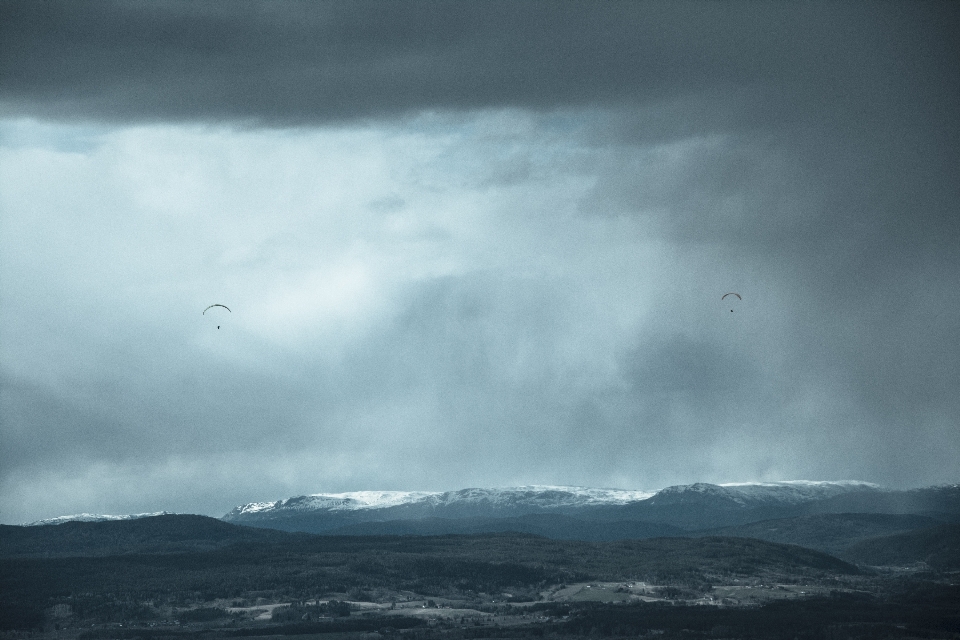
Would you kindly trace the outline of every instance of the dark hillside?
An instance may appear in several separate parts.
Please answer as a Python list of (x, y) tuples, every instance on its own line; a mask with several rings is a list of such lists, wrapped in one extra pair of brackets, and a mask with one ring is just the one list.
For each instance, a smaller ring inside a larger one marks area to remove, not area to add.
[(603, 522), (580, 519), (560, 514), (530, 514), (519, 517), (499, 518), (427, 518), (415, 520), (397, 520), (359, 523), (324, 532), (330, 535), (434, 535), (496, 533), (507, 532), (526, 533), (561, 540), (607, 541), (684, 535), (684, 530), (670, 525), (633, 521), (617, 521)]
[(901, 566), (922, 562), (934, 569), (944, 571), (953, 571), (960, 570), (960, 524), (947, 524), (939, 526), (910, 532), (864, 540), (853, 545), (844, 552), (843, 557), (849, 561), (874, 566), (888, 565)]
[(947, 522), (960, 522), (960, 484), (956, 484), (899, 491), (854, 492), (811, 503), (804, 507), (804, 514), (824, 513), (875, 513), (923, 515)]
[(209, 562), (226, 567), (262, 563), (275, 567), (295, 558), (310, 556), (310, 565), (337, 567), (337, 573), (381, 581), (382, 576), (402, 576), (408, 563), (417, 558), (432, 562), (514, 563), (540, 567), (553, 573), (588, 574), (593, 577), (614, 579), (644, 574), (679, 577), (684, 575), (748, 573), (758, 570), (785, 571), (820, 571), (855, 573), (857, 569), (827, 554), (794, 546), (741, 538), (657, 538), (611, 542), (590, 542), (575, 540), (554, 540), (523, 533), (428, 536), (328, 536), (290, 533), (234, 525), (203, 516), (166, 515), (125, 521), (0, 528), (0, 555), (24, 558), (137, 556), (130, 561), (147, 566), (177, 566), (189, 570)]
[(691, 531), (738, 525), (767, 519), (791, 517), (802, 514), (801, 506), (787, 503), (757, 504), (743, 504), (719, 487), (711, 485), (692, 485), (707, 487), (705, 491), (689, 491), (676, 493), (658, 494), (646, 500), (609, 509), (605, 512), (608, 518), (624, 520), (633, 520), (670, 525)]
[(943, 522), (925, 516), (859, 513), (842, 514), (822, 514), (764, 521), (731, 527), (727, 527), (699, 532), (690, 535), (701, 536), (705, 535), (747, 537), (775, 542), (798, 545), (836, 555), (857, 542), (870, 538), (937, 526)]
[[(476, 598), (477, 594), (524, 593), (533, 599), (545, 586), (584, 580), (645, 580), (662, 583), (702, 585), (713, 581), (747, 577), (789, 582), (856, 574), (856, 567), (828, 555), (803, 548), (743, 538), (661, 538), (615, 542), (560, 541), (519, 534), (424, 537), (341, 537), (281, 534), (274, 540), (225, 542), (239, 535), (231, 528), (203, 529), (210, 523), (194, 521), (223, 547), (186, 553), (127, 553), (105, 557), (101, 544), (87, 557), (9, 557), (0, 559), (0, 591), (4, 612), (35, 615), (61, 602), (69, 602), (78, 616), (118, 622), (137, 615), (145, 601), (187, 606), (222, 598), (239, 598), (251, 594), (279, 601), (301, 601), (357, 589), (396, 593), (403, 591), (433, 596)], [(124, 550), (144, 541), (166, 550), (172, 540), (196, 545), (197, 533), (163, 523), (159, 532), (140, 521), (110, 522), (111, 544)], [(65, 541), (74, 542), (75, 530), (52, 526), (45, 535), (55, 536), (62, 529)], [(52, 548), (65, 548), (54, 539)]]
[(297, 538), (294, 534), (229, 524), (208, 516), (169, 514), (122, 521), (90, 522), (68, 522), (60, 525), (22, 526), (0, 525), (0, 557), (30, 557), (99, 556), (135, 553), (139, 554), (176, 553), (210, 550), (241, 542), (256, 543), (271, 543)]

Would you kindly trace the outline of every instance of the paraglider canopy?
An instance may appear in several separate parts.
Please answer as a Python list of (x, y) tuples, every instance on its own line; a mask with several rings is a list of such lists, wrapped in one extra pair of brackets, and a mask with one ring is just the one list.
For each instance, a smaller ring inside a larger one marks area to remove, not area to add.
[[(232, 311), (225, 305), (217, 303), (218, 304), (213, 304), (204, 309), (204, 310), (201, 315), (205, 315), (206, 311), (214, 307), (221, 307), (225, 309), (229, 312), (232, 313)], [(216, 329), (220, 329), (220, 325), (218, 325)]]
[[(742, 301), (742, 298), (740, 294), (734, 292), (730, 292), (725, 294), (721, 297), (721, 300), (723, 300), (728, 296), (736, 296), (737, 299)], [(733, 308), (729, 311), (733, 312)]]
[(227, 311), (232, 313), (232, 312), (229, 308), (222, 304), (213, 304), (204, 309), (203, 314), (205, 314), (207, 310), (208, 310), (214, 307), (221, 307), (227, 309)]

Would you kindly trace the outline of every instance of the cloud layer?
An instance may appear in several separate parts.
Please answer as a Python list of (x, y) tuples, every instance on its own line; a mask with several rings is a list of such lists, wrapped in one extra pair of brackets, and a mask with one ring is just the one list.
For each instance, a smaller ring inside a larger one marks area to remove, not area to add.
[[(959, 14), (950, 4), (823, 5), (664, 3), (2, 3), (0, 121), (0, 521), (20, 522), (72, 512), (192, 511), (219, 515), (238, 503), (317, 491), (436, 489), (535, 483), (656, 488), (678, 482), (856, 478), (904, 487), (956, 480), (960, 455), (960, 283), (959, 62), (950, 54)], [(214, 319), (199, 313), (214, 301), (232, 308)]]

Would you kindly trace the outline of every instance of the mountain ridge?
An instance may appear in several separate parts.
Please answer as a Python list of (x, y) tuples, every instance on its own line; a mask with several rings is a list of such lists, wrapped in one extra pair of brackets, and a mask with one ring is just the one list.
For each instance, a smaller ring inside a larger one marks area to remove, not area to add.
[[(560, 538), (567, 537), (560, 519), (554, 519), (556, 527), (543, 529), (544, 519), (534, 525), (531, 516), (551, 514), (575, 519), (567, 524), (590, 532), (585, 538), (607, 537), (595, 523), (643, 522), (648, 531), (690, 532), (740, 526), (762, 521), (837, 513), (879, 513), (923, 516), (946, 522), (960, 522), (960, 483), (904, 490), (888, 489), (872, 483), (852, 480), (830, 481), (795, 480), (772, 482), (674, 485), (657, 491), (606, 489), (571, 486), (539, 485), (499, 488), (470, 488), (453, 491), (366, 491), (302, 495), (272, 502), (255, 502), (237, 506), (219, 519), (227, 522), (263, 528), (318, 533), (338, 531), (428, 530), (432, 533), (451, 533), (464, 530), (501, 531), (510, 526)], [(57, 525), (73, 521), (92, 522), (133, 519), (165, 514), (161, 513), (118, 515), (79, 514), (35, 521), (24, 526)], [(429, 521), (429, 525), (384, 525), (404, 521)], [(624, 531), (644, 528), (617, 524)]]
[(364, 491), (326, 494), (322, 493), (297, 496), (273, 502), (263, 502), (240, 505), (223, 517), (227, 519), (274, 510), (285, 509), (300, 511), (318, 510), (339, 511), (353, 511), (379, 509), (404, 506), (447, 507), (456, 504), (472, 504), (503, 505), (509, 503), (545, 508), (593, 504), (623, 504), (652, 497), (656, 492), (638, 490), (600, 489), (573, 486), (530, 485), (495, 489), (473, 488), (442, 492), (395, 491)]
[(63, 524), (69, 522), (93, 522), (116, 521), (131, 520), (164, 515), (177, 515), (172, 512), (164, 511), (121, 515), (97, 514), (83, 513), (44, 519), (23, 524), (23, 526), (33, 526), (56, 525)]
[[(747, 521), (799, 515), (798, 510), (810, 503), (857, 492), (871, 493), (885, 491), (876, 484), (858, 481), (801, 481), (755, 483), (674, 485), (656, 492), (646, 491), (539, 485), (493, 489), (473, 488), (447, 492), (361, 492), (297, 496), (275, 502), (240, 505), (222, 517), (224, 521), (247, 525), (317, 533), (345, 528), (355, 530), (361, 523), (432, 519), (483, 519), (516, 518), (537, 514), (558, 514), (591, 521), (641, 521), (683, 529), (694, 529), (741, 524)], [(458, 529), (451, 525), (449, 532)]]

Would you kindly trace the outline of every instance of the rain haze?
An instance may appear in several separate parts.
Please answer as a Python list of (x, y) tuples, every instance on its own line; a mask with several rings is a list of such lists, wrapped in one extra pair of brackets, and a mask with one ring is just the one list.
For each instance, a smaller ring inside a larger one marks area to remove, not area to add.
[(237, 504), (321, 492), (454, 489), (545, 484), (653, 490), (680, 483), (857, 479), (902, 488), (960, 481), (960, 5), (955, 3), (613, 2), (4, 2), (0, 17), (0, 523), (17, 523), (66, 514), (168, 511), (222, 515)]

